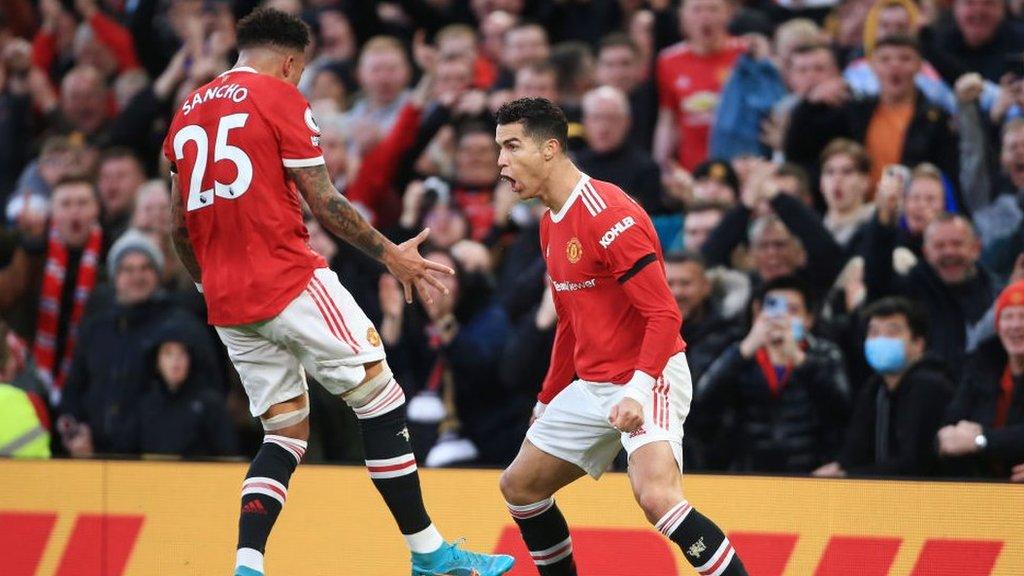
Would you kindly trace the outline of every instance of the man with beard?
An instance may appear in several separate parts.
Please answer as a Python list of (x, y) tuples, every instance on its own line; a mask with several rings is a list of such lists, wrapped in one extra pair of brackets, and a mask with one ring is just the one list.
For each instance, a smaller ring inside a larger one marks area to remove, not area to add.
[(982, 319), (1001, 288), (998, 281), (979, 261), (981, 247), (977, 234), (969, 220), (962, 216), (942, 214), (925, 229), (923, 250), (924, 260), (919, 262), (905, 275), (897, 275), (892, 266), (892, 252), (896, 245), (898, 226), (892, 215), (896, 212), (887, 206), (898, 202), (898, 195), (887, 194), (879, 199), (879, 216), (865, 238), (865, 278), (869, 302), (888, 295), (902, 295), (924, 306), (933, 325), (927, 350), (944, 359), (953, 367), (959, 367), (965, 352), (968, 330)]

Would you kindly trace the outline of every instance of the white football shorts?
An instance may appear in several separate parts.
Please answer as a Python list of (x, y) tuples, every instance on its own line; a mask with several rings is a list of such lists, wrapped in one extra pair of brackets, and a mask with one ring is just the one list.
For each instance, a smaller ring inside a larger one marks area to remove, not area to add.
[(609, 423), (608, 418), (610, 411), (620, 398), (622, 386), (609, 383), (575, 380), (555, 397), (527, 432), (527, 439), (543, 452), (577, 465), (595, 479), (599, 478), (608, 468), (623, 447), (629, 456), (641, 446), (654, 442), (665, 441), (669, 442), (681, 471), (683, 466), (682, 455), (683, 425), (689, 410), (692, 397), (692, 382), (685, 354), (680, 352), (669, 359), (662, 376), (657, 380), (652, 396), (644, 407), (644, 425), (632, 433), (620, 432)]
[(302, 395), (307, 391), (306, 370), (332, 394), (339, 395), (361, 383), (365, 377), (363, 365), (384, 359), (385, 354), (379, 333), (330, 268), (316, 269), (307, 288), (280, 313), (270, 320), (245, 325), (216, 328), (240, 377), (250, 401), (250, 412), (258, 418), (273, 405)]

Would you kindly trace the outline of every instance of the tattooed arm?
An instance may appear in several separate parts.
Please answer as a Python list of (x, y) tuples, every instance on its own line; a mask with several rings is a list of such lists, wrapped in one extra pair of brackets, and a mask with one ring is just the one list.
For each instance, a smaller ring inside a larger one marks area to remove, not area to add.
[(427, 238), (427, 228), (414, 238), (399, 245), (394, 244), (368, 223), (342, 194), (333, 185), (324, 164), (308, 167), (286, 169), (290, 178), (294, 182), (316, 218), (324, 228), (384, 264), (403, 285), (407, 302), (412, 302), (412, 288), (416, 288), (422, 299), (428, 302), (432, 300), (427, 286), (431, 285), (445, 294), (449, 292), (431, 272), (454, 273), (450, 268), (422, 258), (417, 247)]
[(201, 271), (189, 238), (185, 219), (183, 203), (177, 183), (177, 175), (172, 175), (171, 180), (171, 203), (173, 224), (172, 239), (179, 258), (195, 283), (200, 283), (202, 278)]

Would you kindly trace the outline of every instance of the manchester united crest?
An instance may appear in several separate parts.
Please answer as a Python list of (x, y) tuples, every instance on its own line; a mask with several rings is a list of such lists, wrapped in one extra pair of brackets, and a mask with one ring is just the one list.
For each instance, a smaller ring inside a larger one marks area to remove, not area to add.
[(379, 347), (381, 344), (381, 339), (378, 333), (373, 326), (367, 328), (366, 339), (373, 347)]
[(574, 236), (567, 244), (566, 251), (567, 259), (571, 264), (575, 264), (581, 259), (583, 250), (580, 241)]

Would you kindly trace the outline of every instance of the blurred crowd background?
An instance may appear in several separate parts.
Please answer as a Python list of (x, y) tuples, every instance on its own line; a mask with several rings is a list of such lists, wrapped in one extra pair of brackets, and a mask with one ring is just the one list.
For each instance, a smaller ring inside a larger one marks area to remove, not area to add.
[[(327, 166), (339, 190), (395, 242), (431, 227), (426, 256), (454, 266), (451, 298), (406, 306), (396, 279), (309, 219), (310, 240), (378, 327), (403, 389), (417, 457), (425, 466), (507, 465), (522, 440), (548, 361), (556, 318), (539, 248), (538, 221), (545, 207), (518, 199), (499, 178), (492, 111), (513, 97), (538, 96), (560, 103), (570, 121), (570, 154), (585, 172), (623, 187), (651, 214), (666, 255), (668, 281), (681, 311), (694, 392), (685, 438), (687, 470), (820, 475), (947, 476), (1024, 481), (1024, 2), (1008, 0), (602, 0), (73, 0), (0, 0), (0, 317), (0, 456), (249, 457), (263, 436), (221, 345), (205, 322), (204, 303), (172, 249), (169, 173), (159, 151), (169, 120), (188, 93), (234, 65), (234, 22), (261, 4), (302, 16), (315, 36), (300, 87), (316, 116)], [(311, 382), (312, 434), (307, 459), (330, 462), (361, 462), (357, 425), (349, 409)]]

